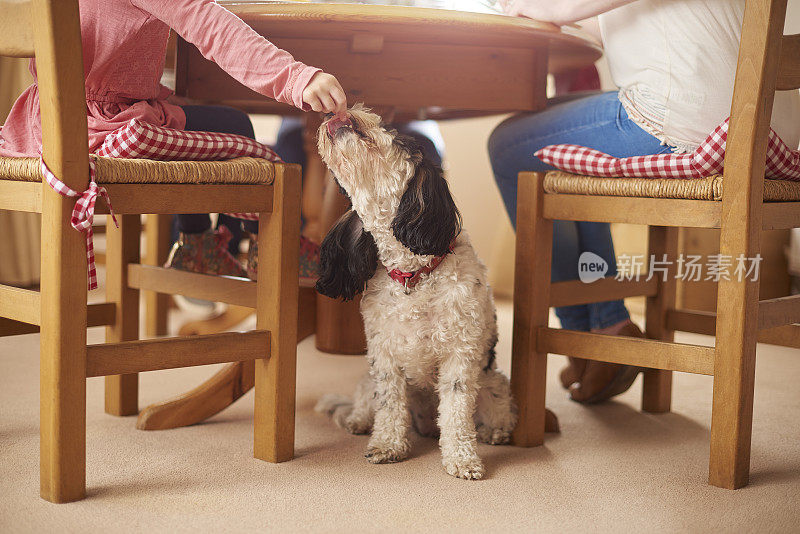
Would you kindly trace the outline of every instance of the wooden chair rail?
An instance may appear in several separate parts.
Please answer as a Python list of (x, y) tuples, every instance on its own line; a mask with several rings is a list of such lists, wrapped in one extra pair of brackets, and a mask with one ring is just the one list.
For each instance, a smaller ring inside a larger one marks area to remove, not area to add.
[(39, 333), (39, 326), (26, 323), (6, 318), (0, 318), (0, 337), (5, 337), (35, 333)]
[[(108, 192), (115, 214), (172, 214), (183, 213), (272, 212), (274, 189), (273, 185), (225, 184), (102, 184)], [(108, 208), (104, 202), (97, 202), (97, 214), (108, 214)]]
[(613, 278), (604, 278), (591, 283), (586, 283), (579, 281), (569, 281), (552, 283), (550, 287), (550, 306), (556, 307), (595, 303), (622, 299), (637, 296), (655, 296), (658, 291), (658, 279), (654, 277), (648, 281), (643, 280), (619, 281)]
[[(667, 311), (666, 318), (666, 326), (669, 330), (714, 336), (716, 329), (716, 316), (714, 312), (675, 309)], [(758, 331), (758, 342), (762, 343), (795, 348), (800, 348), (800, 325), (792, 324), (765, 329)]]
[(41, 319), (41, 297), (38, 291), (23, 289), (4, 285), (0, 285), (0, 316), (8, 319), (39, 326)]
[(680, 309), (667, 310), (665, 322), (667, 330), (696, 333), (711, 336), (715, 336), (716, 320), (716, 314), (713, 312), (699, 311)]
[[(274, 193), (272, 185), (262, 185), (180, 184), (103, 184), (109, 193), (115, 214), (174, 214), (178, 213), (271, 212)], [(0, 209), (15, 211), (42, 213), (42, 184), (38, 182), (28, 182), (8, 180), (0, 180)], [(97, 201), (96, 214), (109, 214), (108, 208), (104, 201)]]
[(16, 1), (0, 0), (0, 56), (13, 57), (34, 57), (34, 45), (31, 18), (31, 1)]
[(256, 308), (256, 282), (247, 279), (207, 275), (148, 265), (136, 264), (128, 264), (128, 284), (130, 288), (153, 291), (165, 294), (177, 294), (200, 299), (237, 305), (252, 308)]
[[(87, 327), (93, 327), (108, 326), (114, 324), (116, 308), (113, 303), (88, 304), (87, 315)], [(40, 332), (38, 324), (32, 324), (3, 317), (0, 317), (0, 337), (28, 334)]]
[(611, 222), (635, 224), (645, 224), (654, 226), (720, 228), (721, 202), (696, 200), (643, 198), (556, 194), (545, 194), (543, 201), (543, 214), (546, 219), (598, 222)]
[[(551, 193), (544, 196), (544, 218), (555, 220), (574, 220), (596, 222), (612, 222), (658, 226), (720, 228), (722, 203), (715, 201), (646, 198), (556, 194)], [(766, 230), (785, 229), (800, 227), (800, 202), (764, 202), (762, 228)]]
[(762, 330), (795, 323), (800, 323), (800, 295), (795, 295), (759, 301), (759, 329)]
[(116, 305), (113, 303), (88, 304), (87, 315), (87, 327), (109, 326), (115, 324), (116, 314)]
[(762, 208), (762, 229), (767, 230), (788, 229), (800, 227), (800, 202), (765, 202)]
[(800, 34), (796, 35), (788, 35), (783, 37), (779, 64), (779, 68), (776, 88), (779, 90), (794, 90), (800, 88)]
[(758, 341), (762, 343), (798, 349), (800, 349), (800, 325), (796, 324), (781, 326), (759, 331), (758, 336)]
[(14, 211), (42, 213), (42, 184), (38, 182), (28, 182), (5, 180), (0, 180), (0, 209)]
[(593, 360), (651, 368), (708, 375), (714, 375), (714, 348), (695, 345), (665, 342), (646, 339), (620, 337), (543, 327), (537, 330), (537, 352), (563, 354)]
[(235, 332), (182, 338), (173, 338), (92, 345), (87, 347), (86, 377), (90, 377), (137, 373), (151, 371), (212, 364), (254, 360), (268, 357), (270, 350), (270, 332), (263, 330), (256, 330), (246, 333)]

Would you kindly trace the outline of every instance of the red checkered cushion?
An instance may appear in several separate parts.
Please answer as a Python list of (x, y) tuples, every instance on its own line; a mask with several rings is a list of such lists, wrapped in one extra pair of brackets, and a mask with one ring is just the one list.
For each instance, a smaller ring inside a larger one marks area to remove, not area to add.
[[(551, 145), (540, 149), (534, 155), (545, 163), (571, 173), (591, 176), (606, 177), (677, 178), (699, 178), (723, 173), (728, 126), (728, 118), (693, 152), (685, 154), (664, 154), (617, 158), (593, 149), (571, 144)], [(769, 137), (766, 164), (766, 174), (767, 178), (800, 181), (800, 151), (790, 149), (771, 129)]]
[(264, 158), (278, 163), (281, 159), (268, 147), (252, 139), (239, 135), (224, 133), (178, 130), (157, 126), (132, 118), (129, 123), (109, 134), (96, 153), (98, 156), (166, 161), (186, 160), (195, 161), (222, 160), (246, 156)]
[[(186, 131), (156, 126), (132, 118), (128, 124), (110, 133), (96, 153), (98, 156), (137, 159), (147, 159), (163, 161), (199, 161), (222, 160), (240, 157), (253, 157), (262, 158), (275, 162), (281, 161), (277, 154), (267, 146), (247, 137), (235, 134), (197, 131)], [(258, 220), (258, 215), (254, 213), (230, 213), (231, 216), (247, 220)]]

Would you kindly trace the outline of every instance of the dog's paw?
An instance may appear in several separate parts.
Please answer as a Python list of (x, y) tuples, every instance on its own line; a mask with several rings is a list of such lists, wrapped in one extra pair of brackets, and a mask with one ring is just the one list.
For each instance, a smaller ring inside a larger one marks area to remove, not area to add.
[(447, 473), (456, 477), (467, 480), (477, 480), (483, 478), (485, 471), (482, 461), (477, 457), (462, 459), (443, 459), (443, 465)]
[(399, 462), (407, 458), (408, 452), (407, 447), (398, 447), (386, 445), (369, 445), (364, 455), (370, 463), (376, 464), (391, 463)]
[(493, 445), (501, 445), (510, 443), (511, 437), (511, 430), (500, 428), (492, 428), (485, 425), (481, 425), (476, 428), (478, 441)]
[(366, 421), (361, 418), (352, 417), (348, 417), (344, 422), (343, 427), (346, 431), (352, 434), (359, 435), (369, 434), (371, 432), (372, 426), (370, 421)]

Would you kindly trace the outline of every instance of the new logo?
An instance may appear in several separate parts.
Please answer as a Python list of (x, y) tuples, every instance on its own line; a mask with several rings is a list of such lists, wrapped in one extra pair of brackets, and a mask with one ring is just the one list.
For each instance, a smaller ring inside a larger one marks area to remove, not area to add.
[(578, 267), (579, 279), (586, 284), (591, 283), (604, 277), (608, 271), (608, 263), (601, 257), (591, 252), (584, 252), (579, 256)]

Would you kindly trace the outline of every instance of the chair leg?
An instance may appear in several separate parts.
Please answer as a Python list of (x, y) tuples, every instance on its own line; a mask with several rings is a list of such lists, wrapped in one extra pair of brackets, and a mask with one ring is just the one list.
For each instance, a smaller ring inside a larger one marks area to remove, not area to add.
[[(674, 338), (674, 332), (666, 328), (666, 313), (675, 307), (676, 289), (676, 264), (678, 244), (678, 228), (650, 226), (648, 234), (649, 258), (660, 262), (666, 254), (666, 274), (654, 273), (658, 278), (658, 292), (655, 296), (646, 298), (646, 334), (648, 338), (672, 342)], [(643, 382), (642, 411), (654, 413), (665, 413), (671, 410), (672, 371), (648, 369), (644, 372)]]
[(41, 294), (40, 397), (40, 494), (42, 498), (55, 503), (69, 502), (81, 499), (85, 496), (86, 435), (86, 304), (87, 300), (85, 244), (82, 235), (71, 228), (69, 222), (73, 201), (59, 196), (45, 185), (43, 193), (43, 234), (47, 244), (42, 248)]
[[(170, 243), (170, 232), (172, 220), (170, 215), (151, 215), (146, 216), (145, 224), (146, 256), (143, 262), (149, 265), (162, 266), (168, 258)], [(167, 334), (167, 319), (170, 295), (148, 291), (144, 293), (145, 307), (145, 335), (149, 337), (163, 336)]]
[(545, 405), (547, 354), (536, 351), (537, 328), (548, 326), (553, 226), (552, 220), (543, 219), (543, 174), (520, 173), (518, 190), (516, 249), (514, 293), (514, 314), (512, 348), (511, 389), (518, 406), (519, 418), (513, 434), (513, 444), (520, 446), (536, 446), (543, 444), (545, 428)]
[(273, 213), (261, 213), (258, 242), (261, 253), (257, 289), (257, 328), (270, 331), (270, 349), (268, 358), (255, 360), (254, 457), (271, 462), (280, 462), (292, 459), (294, 452), (296, 358), (298, 303), (298, 264), (300, 225), (300, 175), (298, 167), (290, 166), (278, 172), (274, 184)]
[[(759, 281), (757, 276), (738, 276), (731, 267), (728, 277), (722, 277), (718, 284), (715, 358), (709, 472), (709, 484), (725, 488), (734, 489), (747, 485), (749, 477), (756, 351), (758, 332), (759, 298)], [(720, 255), (734, 259), (760, 257), (760, 249), (762, 196), (761, 189), (750, 187), (750, 205), (731, 205), (727, 196), (723, 203), (722, 226), (720, 241)], [(751, 171), (760, 176), (761, 171)]]
[(757, 282), (729, 280), (720, 282), (718, 289), (716, 339), (709, 475), (709, 484), (733, 490), (747, 485), (749, 477), (754, 387), (755, 360), (757, 335), (759, 287)]
[[(131, 263), (138, 263), (140, 258), (140, 246), (141, 224), (139, 215), (124, 215), (118, 217), (120, 227), (115, 229), (112, 223), (107, 230), (106, 294), (108, 302), (116, 303), (116, 317), (115, 324), (106, 328), (106, 340), (108, 343), (139, 340), (139, 290), (128, 288), (127, 265)], [(120, 416), (138, 415), (138, 374), (109, 376), (105, 378), (105, 410), (108, 414)]]
[(672, 371), (661, 370), (657, 369), (646, 369), (643, 374), (642, 409), (644, 412), (655, 413), (668, 413), (671, 409), (672, 379)]

